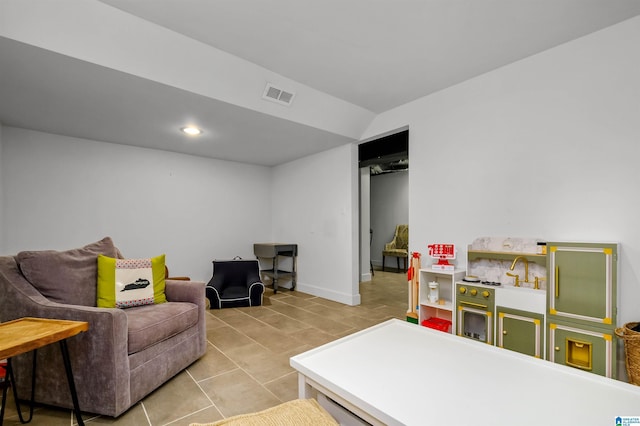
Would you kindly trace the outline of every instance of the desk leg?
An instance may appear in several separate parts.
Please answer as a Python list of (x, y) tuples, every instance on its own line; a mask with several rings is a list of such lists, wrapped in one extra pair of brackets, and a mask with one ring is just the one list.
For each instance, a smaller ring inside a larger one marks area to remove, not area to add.
[(297, 255), (294, 254), (292, 257), (292, 290), (295, 290), (296, 286), (297, 278)]
[(82, 419), (76, 390), (71, 367), (70, 359), (66, 342), (66, 340), (60, 340), (60, 346), (61, 350), (66, 373), (70, 391), (74, 407), (75, 415), (79, 426), (85, 426)]
[[(14, 375), (11, 362), (11, 358), (7, 360), (7, 371), (6, 378), (9, 380), (7, 385), (11, 385), (17, 412), (21, 423), (23, 424), (28, 423), (32, 420), (34, 408), (36, 375), (36, 370), (37, 350), (33, 351), (32, 373), (31, 394), (29, 412), (29, 419), (24, 420), (17, 393), (16, 381)], [(6, 396), (6, 387), (3, 393), (3, 412)], [(2, 423), (0, 419), (0, 426)], [(1, 420), (4, 417), (0, 417)]]
[(277, 292), (278, 272), (278, 255), (276, 252), (273, 263), (274, 267), (273, 281), (274, 293), (275, 295)]
[(5, 376), (5, 380), (2, 384), (3, 389), (2, 394), (2, 402), (0, 410), (0, 426), (3, 424), (4, 415), (6, 403), (8, 387), (9, 387), (9, 382), (8, 369), (7, 372)]

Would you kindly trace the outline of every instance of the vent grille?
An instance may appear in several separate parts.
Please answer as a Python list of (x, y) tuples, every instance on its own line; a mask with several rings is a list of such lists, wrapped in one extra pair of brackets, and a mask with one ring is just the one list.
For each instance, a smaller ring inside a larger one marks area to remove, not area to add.
[(262, 97), (264, 99), (278, 103), (282, 105), (290, 106), (296, 93), (288, 92), (275, 86), (270, 83), (267, 83)]

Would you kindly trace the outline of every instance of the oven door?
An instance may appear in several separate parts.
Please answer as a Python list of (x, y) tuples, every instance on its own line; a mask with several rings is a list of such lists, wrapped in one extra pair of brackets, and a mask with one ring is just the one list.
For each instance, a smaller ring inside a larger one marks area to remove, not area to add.
[(458, 299), (457, 335), (469, 338), (489, 344), (493, 344), (493, 338), (492, 334), (493, 326), (493, 316), (489, 306)]

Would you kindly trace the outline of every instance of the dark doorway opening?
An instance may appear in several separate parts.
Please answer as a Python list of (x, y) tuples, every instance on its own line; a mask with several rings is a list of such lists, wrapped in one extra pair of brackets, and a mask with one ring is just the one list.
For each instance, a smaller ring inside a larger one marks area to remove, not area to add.
[[(392, 241), (396, 225), (408, 223), (408, 179), (409, 157), (408, 152), (409, 130), (404, 130), (363, 143), (358, 146), (359, 152), (359, 167), (361, 171), (361, 193), (360, 198), (361, 208), (360, 225), (361, 237), (361, 255), (360, 259), (361, 279), (367, 280), (367, 272), (372, 276), (376, 275), (374, 271), (382, 269), (383, 258), (382, 254), (385, 244)], [(367, 183), (363, 184), (365, 178)]]
[(359, 145), (359, 168), (370, 166), (372, 175), (400, 171), (406, 171), (408, 168), (408, 149), (409, 131), (407, 130), (390, 135), (368, 142)]

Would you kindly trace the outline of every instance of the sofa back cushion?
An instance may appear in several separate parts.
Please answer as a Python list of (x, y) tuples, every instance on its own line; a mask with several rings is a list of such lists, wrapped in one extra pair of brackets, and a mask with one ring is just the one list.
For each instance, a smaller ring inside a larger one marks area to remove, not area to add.
[(43, 295), (52, 301), (65, 304), (89, 306), (96, 306), (97, 270), (97, 256), (101, 254), (111, 257), (116, 257), (120, 254), (109, 236), (101, 240), (83, 247), (64, 251), (47, 250), (41, 251), (24, 251), (17, 254), (16, 259), (20, 269), (25, 278)]

